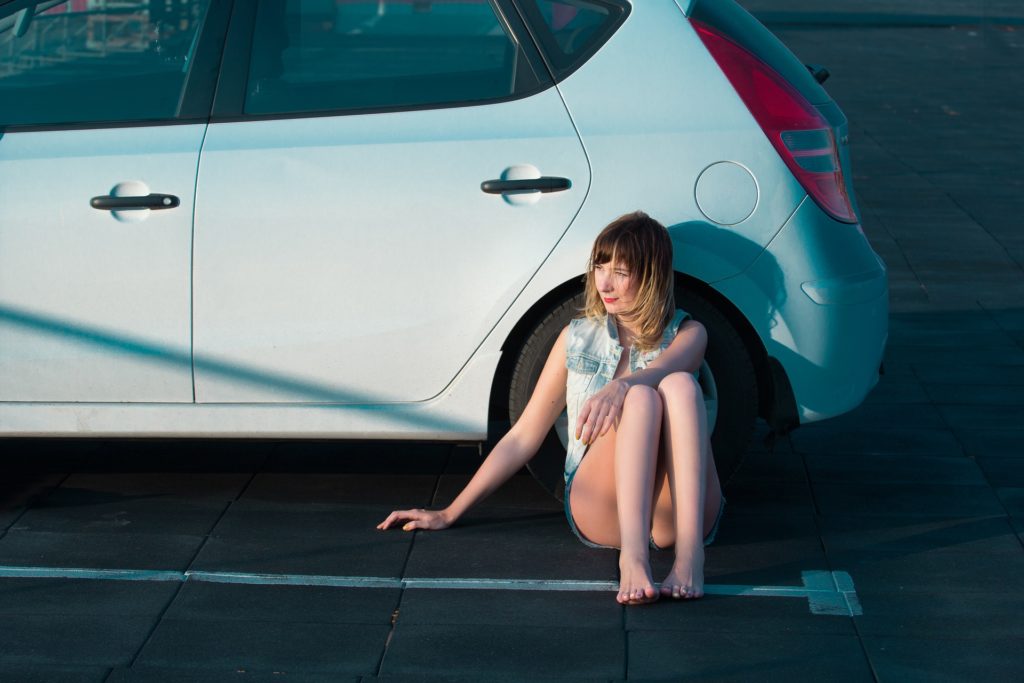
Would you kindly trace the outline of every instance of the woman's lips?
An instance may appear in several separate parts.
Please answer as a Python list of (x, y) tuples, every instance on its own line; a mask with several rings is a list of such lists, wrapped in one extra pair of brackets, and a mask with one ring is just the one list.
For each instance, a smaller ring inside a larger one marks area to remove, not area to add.
[(606, 297), (602, 300), (606, 303), (612, 303), (618, 300), (616, 299), (618, 298), (608, 298)]

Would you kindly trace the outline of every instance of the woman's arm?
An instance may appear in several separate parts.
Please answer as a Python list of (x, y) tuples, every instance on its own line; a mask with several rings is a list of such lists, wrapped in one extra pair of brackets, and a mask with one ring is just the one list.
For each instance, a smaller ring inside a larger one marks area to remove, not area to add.
[(467, 485), (447, 508), (437, 511), (419, 509), (394, 511), (377, 527), (383, 530), (401, 523), (404, 530), (423, 529), (443, 529), (448, 527), (470, 508), (491, 493), (518, 471), (536, 454), (546, 435), (565, 406), (567, 371), (565, 365), (567, 327), (558, 337), (546, 361), (536, 386), (520, 418), (510, 430), (495, 446)]
[(576, 426), (576, 437), (587, 443), (604, 434), (618, 421), (626, 393), (631, 386), (642, 384), (656, 388), (667, 375), (677, 372), (695, 372), (701, 365), (707, 345), (707, 331), (700, 322), (690, 319), (681, 325), (674, 339), (665, 350), (645, 368), (612, 380), (590, 398), (580, 410)]

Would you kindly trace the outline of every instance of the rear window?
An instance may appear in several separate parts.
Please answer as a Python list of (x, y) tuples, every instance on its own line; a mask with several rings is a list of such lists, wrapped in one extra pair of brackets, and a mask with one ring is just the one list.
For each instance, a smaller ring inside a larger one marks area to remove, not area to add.
[(556, 79), (561, 80), (589, 59), (612, 35), (629, 13), (629, 4), (610, 0), (520, 0), (519, 5)]

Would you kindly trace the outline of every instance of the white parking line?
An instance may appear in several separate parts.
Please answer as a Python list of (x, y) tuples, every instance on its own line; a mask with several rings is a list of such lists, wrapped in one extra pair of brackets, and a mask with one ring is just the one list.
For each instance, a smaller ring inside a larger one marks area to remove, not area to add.
[[(145, 581), (191, 581), (238, 584), (318, 586), (357, 588), (517, 590), (550, 591), (617, 591), (618, 583), (611, 581), (469, 578), (404, 578), (287, 574), (273, 574), (197, 571), (65, 568), (0, 566), (0, 578), (54, 578)], [(863, 613), (850, 576), (846, 571), (801, 571), (803, 586), (756, 586), (721, 584), (705, 584), (705, 594), (734, 596), (781, 597), (807, 599), (812, 614), (847, 616), (855, 616)]]

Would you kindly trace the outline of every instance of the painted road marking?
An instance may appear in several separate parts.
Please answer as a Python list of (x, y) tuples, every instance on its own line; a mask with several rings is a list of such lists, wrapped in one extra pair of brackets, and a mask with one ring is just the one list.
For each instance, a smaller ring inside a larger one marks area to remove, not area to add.
[[(611, 581), (468, 578), (404, 578), (287, 574), (240, 573), (234, 572), (69, 568), (0, 566), (0, 578), (53, 578), (144, 581), (190, 581), (239, 584), (319, 586), (354, 588), (441, 589), (563, 591), (617, 591), (618, 583)], [(807, 599), (811, 613), (825, 615), (854, 616), (863, 614), (850, 574), (842, 571), (818, 571), (801, 571), (803, 586), (756, 586), (721, 584), (705, 584), (705, 594), (734, 596), (782, 597)]]

